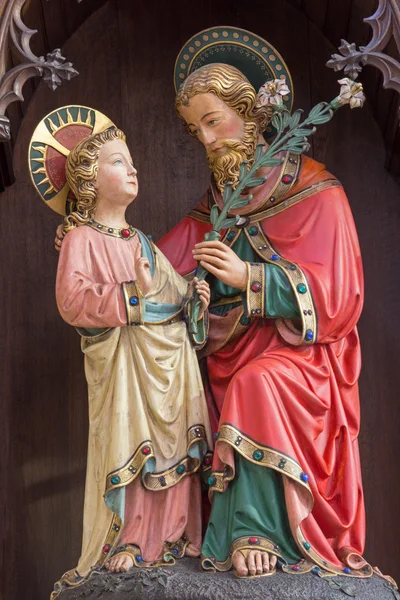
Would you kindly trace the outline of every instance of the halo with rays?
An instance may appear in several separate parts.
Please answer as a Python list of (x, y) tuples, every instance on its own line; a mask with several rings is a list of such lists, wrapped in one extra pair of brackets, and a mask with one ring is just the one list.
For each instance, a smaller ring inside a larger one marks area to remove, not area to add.
[(83, 139), (115, 126), (111, 120), (100, 112), (88, 107), (77, 105), (70, 105), (59, 108), (45, 116), (36, 127), (29, 144), (28, 161), (32, 182), (41, 199), (53, 210), (59, 214), (64, 215), (69, 214), (74, 208), (75, 200), (66, 181), (65, 170), (65, 163), (71, 149)]

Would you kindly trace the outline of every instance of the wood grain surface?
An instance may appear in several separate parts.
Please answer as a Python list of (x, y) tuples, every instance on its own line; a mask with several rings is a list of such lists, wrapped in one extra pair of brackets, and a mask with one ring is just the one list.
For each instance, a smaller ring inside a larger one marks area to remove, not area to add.
[[(16, 141), (14, 166), (17, 183), (0, 196), (0, 293), (3, 317), (0, 332), (0, 438), (1, 442), (0, 529), (0, 597), (6, 600), (46, 600), (55, 580), (66, 570), (76, 565), (80, 550), (87, 438), (87, 395), (78, 335), (57, 314), (54, 289), (58, 255), (53, 249), (55, 229), (61, 220), (43, 205), (31, 185), (27, 165), (28, 142), (37, 123), (49, 111), (69, 103), (80, 103), (103, 111), (125, 131), (139, 173), (140, 193), (130, 214), (131, 222), (157, 240), (194, 206), (206, 188), (209, 176), (202, 147), (187, 135), (174, 112), (173, 68), (176, 56), (185, 40), (202, 28), (224, 24), (240, 26), (260, 34), (277, 47), (292, 71), (295, 89), (295, 106), (306, 110), (318, 101), (331, 99), (338, 91), (335, 74), (324, 66), (334, 49), (314, 24), (292, 4), (254, 0), (249, 7), (235, 2), (202, 0), (195, 3), (148, 0), (111, 0), (94, 13), (65, 44), (65, 52), (81, 74), (52, 94), (41, 82), (28, 107)], [(366, 557), (384, 572), (400, 578), (399, 509), (399, 417), (400, 253), (398, 240), (400, 224), (399, 186), (384, 169), (385, 153), (383, 138), (368, 104), (360, 111), (341, 110), (331, 123), (322, 127), (313, 140), (312, 155), (342, 181), (348, 194), (359, 233), (365, 268), (366, 302), (359, 329), (363, 347), (363, 369), (360, 383), (362, 414), (360, 443), (368, 522)], [(348, 1), (342, 11), (349, 13)]]

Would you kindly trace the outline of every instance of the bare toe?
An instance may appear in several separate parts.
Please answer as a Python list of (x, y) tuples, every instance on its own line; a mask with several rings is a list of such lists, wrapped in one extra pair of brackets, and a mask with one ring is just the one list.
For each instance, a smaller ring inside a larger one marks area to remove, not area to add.
[(248, 570), (246, 564), (245, 558), (241, 552), (239, 551), (240, 552), (236, 552), (233, 558), (233, 565), (237, 575), (242, 577), (247, 575), (248, 574)]
[(275, 555), (271, 555), (269, 559), (270, 567), (271, 570), (275, 568), (277, 563), (277, 556)]
[(125, 572), (129, 570), (129, 569), (133, 567), (133, 560), (130, 556), (126, 555), (122, 555), (121, 560), (119, 564), (119, 572)]
[(248, 555), (247, 564), (250, 575), (255, 575), (256, 573), (256, 567), (255, 556), (256, 552), (254, 551), (250, 551)]
[(270, 566), (270, 558), (268, 554), (269, 553), (264, 552), (262, 555), (263, 571), (264, 572), (269, 572)]

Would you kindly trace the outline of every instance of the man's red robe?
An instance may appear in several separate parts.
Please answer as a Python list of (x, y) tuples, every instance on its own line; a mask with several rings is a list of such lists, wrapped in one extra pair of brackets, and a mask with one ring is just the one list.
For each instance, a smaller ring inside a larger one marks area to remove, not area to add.
[[(363, 278), (361, 256), (355, 227), (346, 196), (340, 184), (321, 165), (303, 156), (295, 172), (285, 178), (285, 171), (280, 172), (281, 198), (265, 197), (264, 186), (258, 188), (250, 205), (240, 212), (250, 218), (245, 231), (261, 262), (280, 264), (291, 281), (301, 318), (298, 322), (264, 318), (250, 313), (247, 326), (243, 324), (243, 307), (236, 308), (226, 316), (211, 318), (209, 353), (206, 359), (210, 391), (210, 415), (214, 429), (220, 431), (212, 467), (216, 490), (223, 491), (234, 476), (234, 449), (249, 461), (274, 469), (283, 475), (286, 505), (292, 534), (308, 566), (317, 565), (329, 572), (368, 577), (372, 571), (362, 558), (365, 538), (365, 518), (357, 436), (360, 418), (358, 383), (361, 361), (357, 324), (363, 304)], [(207, 193), (198, 206), (157, 244), (180, 274), (185, 275), (197, 268), (192, 256), (193, 248), (212, 227), (208, 220), (211, 193)]]

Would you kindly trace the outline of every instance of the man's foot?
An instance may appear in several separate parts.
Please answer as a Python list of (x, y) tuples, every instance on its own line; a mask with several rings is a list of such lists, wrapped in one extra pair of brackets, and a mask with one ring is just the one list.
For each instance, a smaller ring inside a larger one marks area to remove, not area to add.
[(186, 548), (185, 551), (185, 556), (192, 557), (190, 558), (195, 558), (199, 557), (201, 553), (199, 549), (193, 545), (194, 544), (189, 543)]
[(132, 568), (134, 564), (133, 560), (130, 555), (119, 553), (113, 557), (105, 564), (105, 568), (110, 572), (114, 572), (116, 573), (121, 572), (125, 572)]
[(277, 557), (264, 551), (254, 550), (250, 550), (247, 555), (247, 558), (243, 555), (241, 551), (236, 552), (233, 557), (233, 564), (236, 574), (240, 577), (259, 575), (270, 572), (276, 567)]

